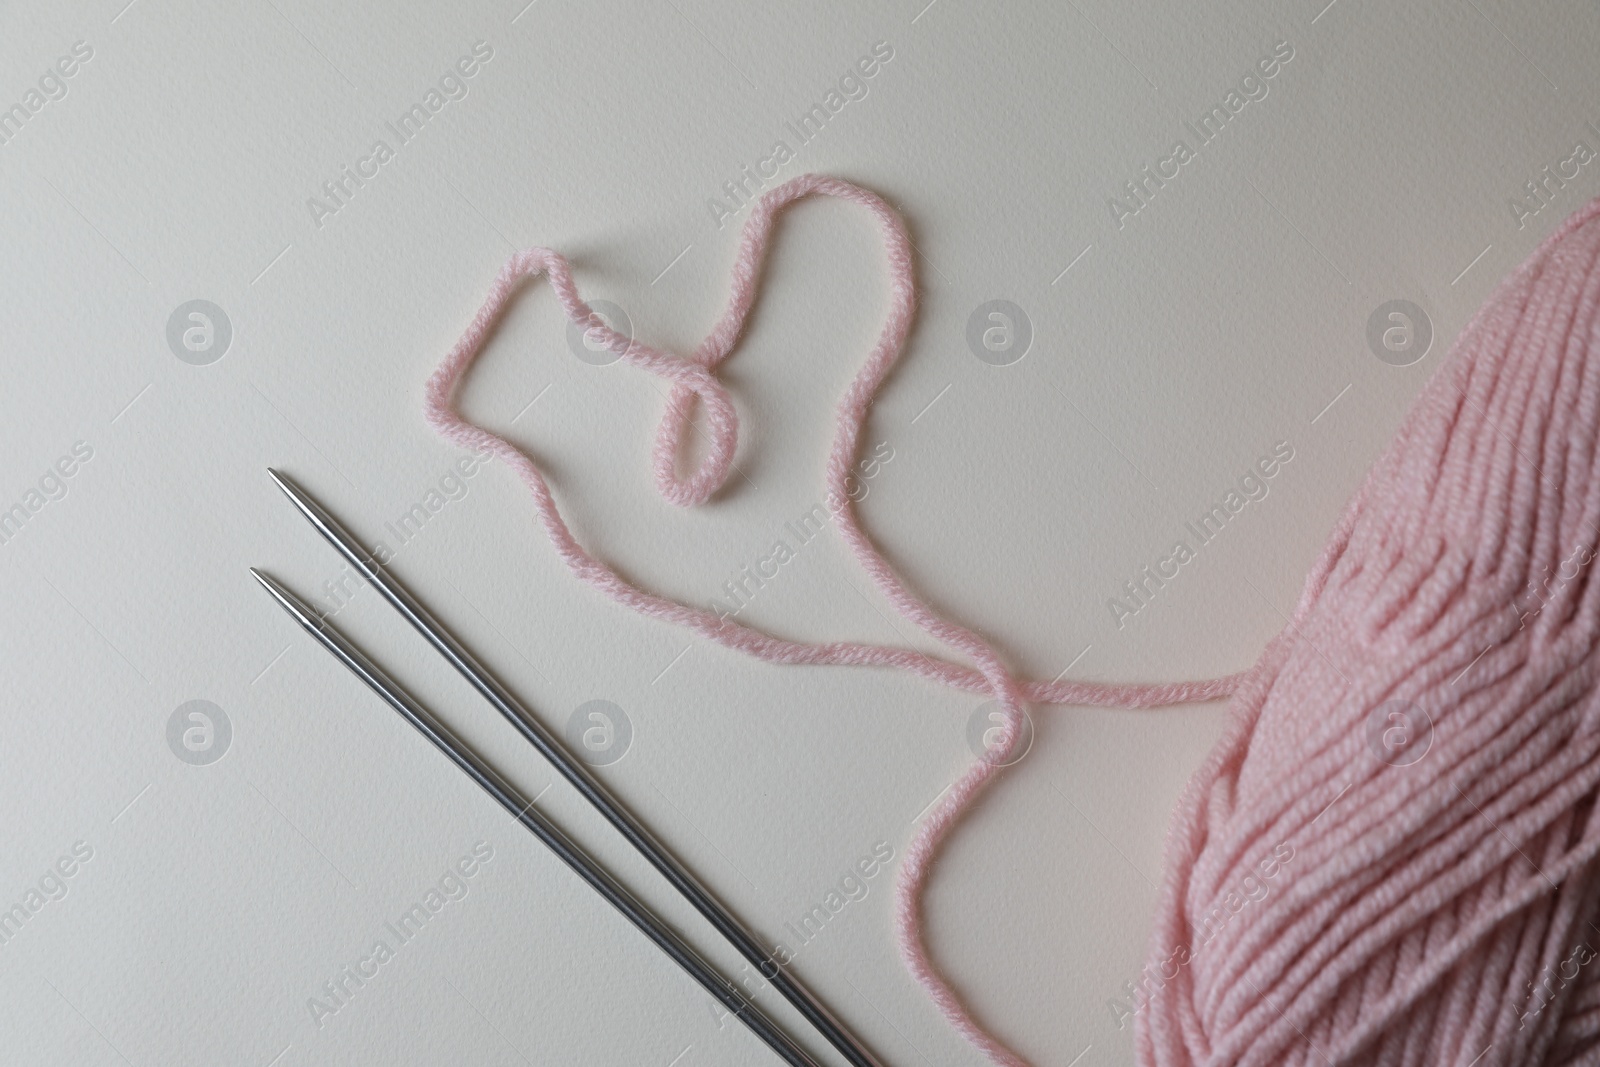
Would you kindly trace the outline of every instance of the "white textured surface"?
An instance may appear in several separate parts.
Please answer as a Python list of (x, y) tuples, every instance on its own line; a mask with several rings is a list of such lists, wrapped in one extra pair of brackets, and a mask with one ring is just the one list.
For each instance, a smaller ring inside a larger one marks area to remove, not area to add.
[[(7, 710), (0, 770), (0, 903), (40, 904), (0, 947), (0, 1044), (16, 1062), (98, 1064), (751, 1063), (766, 1053), (293, 626), (247, 578), (257, 564), (311, 596), (341, 568), (263, 475), (268, 463), (287, 469), (373, 540), (441, 482), (458, 458), (421, 421), (421, 385), (513, 245), (548, 244), (573, 258), (585, 296), (623, 305), (641, 335), (686, 351), (719, 310), (741, 213), (718, 228), (718, 186), (787, 145), (776, 180), (817, 169), (866, 184), (903, 207), (922, 255), (920, 323), (867, 433), (894, 449), (861, 508), (869, 527), (921, 592), (990, 635), (1030, 675), (1137, 680), (1213, 675), (1246, 667), (1282, 621), (1335, 515), (1419, 387), (1494, 282), (1599, 185), (1591, 163), (1521, 225), (1507, 201), (1581, 142), (1600, 150), (1596, 15), (1570, 2), (1157, 3), (796, 5), (440, 1), (371, 13), (296, 0), (107, 2), (7, 11), (0, 41), (0, 106), (22, 105), (58, 57), (93, 50), (0, 148), (5, 416), (0, 422), (0, 506), (42, 504), (0, 548), (0, 678)], [(508, 473), (479, 470), (398, 554), (394, 569), (557, 727), (588, 699), (612, 700), (632, 719), (633, 748), (601, 773), (764, 937), (779, 940), (877, 845), (902, 854), (916, 816), (964, 766), (973, 698), (883, 673), (766, 667), (613, 608), (563, 572)], [(662, 396), (640, 373), (575, 359), (547, 290), (529, 290), (470, 383), (467, 410), (536, 451), (584, 540), (645, 585), (704, 604), (818, 501), (833, 402), (874, 333), (884, 291), (871, 228), (846, 206), (822, 201), (789, 213), (748, 338), (725, 372), (745, 421), (739, 476), (712, 507), (681, 514), (654, 497), (645, 457)], [(1139, 968), (1169, 808), (1221, 722), (1217, 707), (1154, 712), (1039, 710), (1037, 743), (953, 842), (929, 899), (936, 956), (996, 1030), (1042, 1066), (1129, 1064), (1132, 1044), (1108, 1004)], [(889, 869), (798, 950), (797, 970), (892, 1064), (975, 1064), (902, 971), (891, 940)], [(742, 616), (790, 635), (912, 640), (829, 535), (801, 548)], [(530, 792), (552, 773), (368, 591), (337, 621)], [(1280, 440), (1295, 459), (1120, 630), (1105, 602)], [(482, 840), (494, 850), (466, 887), (320, 1026), (307, 1002)], [(314, 221), (306, 200), (371, 149), (473, 44), (493, 55), (338, 211)], [(716, 958), (730, 956), (559, 784), (540, 802)], [(1432, 316), (1433, 350), (1408, 368), (1380, 363), (1366, 345), (1367, 316), (1390, 299), (1412, 300)], [(966, 348), (968, 315), (996, 297), (1024, 308), (1035, 338), (1020, 363), (989, 367)], [(220, 361), (191, 366), (168, 349), (168, 315), (197, 297), (224, 309), (234, 337)], [(233, 734), (222, 760), (192, 767), (168, 749), (167, 719), (194, 698), (224, 709)], [(1294, 54), (1209, 145), (1185, 130), (1282, 41)], [(893, 55), (806, 145), (787, 128), (880, 41)], [(1195, 156), (1120, 228), (1107, 201), (1180, 138)], [(27, 494), (77, 442), (92, 452), (49, 501)], [(77, 842), (92, 856), (58, 884), (45, 875)]]

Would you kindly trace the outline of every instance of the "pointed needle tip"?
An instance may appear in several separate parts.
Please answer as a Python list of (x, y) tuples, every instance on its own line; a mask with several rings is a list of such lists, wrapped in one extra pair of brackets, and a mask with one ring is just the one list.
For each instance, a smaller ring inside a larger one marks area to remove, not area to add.
[(251, 566), (250, 571), (253, 577), (291, 614), (303, 622), (320, 626), (320, 620), (317, 614), (287, 588), (257, 568)]
[(260, 569), (252, 566), (248, 570), (259, 584), (281, 600), (283, 593), (287, 591), (276, 581)]
[(306, 517), (315, 521), (323, 518), (322, 510), (291, 477), (268, 466), (267, 472), (277, 486)]

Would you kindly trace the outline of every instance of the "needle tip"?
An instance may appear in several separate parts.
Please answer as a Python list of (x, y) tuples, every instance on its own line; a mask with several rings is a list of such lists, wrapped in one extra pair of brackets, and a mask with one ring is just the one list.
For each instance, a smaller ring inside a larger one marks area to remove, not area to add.
[(260, 585), (276, 595), (278, 591), (281, 587), (271, 578), (262, 571), (255, 567), (249, 567), (250, 573)]
[(287, 611), (304, 624), (310, 626), (321, 626), (317, 613), (306, 605), (288, 589), (257, 568), (249, 567), (250, 573), (279, 603)]
[(314, 522), (319, 520), (327, 521), (320, 507), (287, 475), (269, 466), (267, 472), (274, 482), (305, 515)]
[(372, 571), (378, 564), (372, 553), (367, 549), (329, 513), (291, 478), (268, 466), (268, 474), (305, 518), (354, 565), (371, 576)]

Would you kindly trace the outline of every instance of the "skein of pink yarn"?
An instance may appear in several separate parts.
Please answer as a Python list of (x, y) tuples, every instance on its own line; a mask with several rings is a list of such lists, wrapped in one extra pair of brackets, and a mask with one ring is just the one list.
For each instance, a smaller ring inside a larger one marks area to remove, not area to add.
[(1500, 286), (1457, 341), (1350, 503), (1307, 581), (1296, 612), (1234, 694), (1224, 737), (1186, 789), (1169, 835), (1164, 889), (1139, 992), (1139, 1063), (1171, 1067), (1198, 1065), (1571, 1065), (1600, 1063), (1600, 830), (1600, 704), (1595, 691), (1600, 585), (1591, 575), (1600, 519), (1600, 353), (1592, 350), (1600, 324), (1600, 200), (1575, 214)]
[[(530, 490), (542, 526), (573, 573), (623, 605), (772, 662), (896, 667), (999, 702), (1007, 722), (996, 758), (976, 761), (923, 819), (900, 867), (895, 894), (901, 955), (952, 1024), (997, 1064), (1024, 1063), (973, 1018), (927, 954), (920, 897), (941, 843), (1019, 741), (1022, 702), (1149, 706), (1235, 696), (1224, 737), (1188, 788), (1174, 821), (1150, 960), (1135, 987), (1138, 1055), (1144, 1066), (1287, 1064), (1600, 1064), (1600, 967), (1575, 966), (1582, 945), (1600, 946), (1594, 865), (1600, 828), (1591, 817), (1600, 757), (1590, 674), (1597, 610), (1588, 577), (1600, 491), (1594, 466), (1596, 382), (1586, 358), (1597, 288), (1595, 204), (1552, 237), (1477, 316), (1345, 513), (1288, 626), (1246, 675), (1155, 686), (1021, 681), (978, 634), (939, 615), (906, 586), (861, 528), (845, 485), (874, 395), (903, 347), (916, 303), (910, 244), (899, 216), (876, 195), (840, 180), (807, 174), (773, 190), (751, 205), (723, 317), (688, 359), (613, 333), (579, 297), (564, 258), (545, 248), (517, 253), (501, 272), (482, 308), (427, 384), (427, 418), (448, 439), (503, 459)], [(464, 419), (452, 405), (458, 385), (524, 278), (545, 274), (569, 318), (626, 360), (673, 385), (653, 456), (658, 490), (675, 505), (702, 504), (725, 482), (737, 444), (738, 414), (715, 372), (742, 335), (777, 212), (806, 195), (831, 195), (867, 209), (884, 238), (892, 298), (883, 329), (840, 404), (825, 478), (845, 543), (896, 610), (948, 647), (955, 661), (889, 646), (791, 641), (639, 589), (578, 544), (535, 462), (509, 441)], [(697, 406), (712, 447), (687, 477), (677, 469)], [(1429, 751), (1413, 764), (1393, 755), (1391, 734), (1432, 726)]]

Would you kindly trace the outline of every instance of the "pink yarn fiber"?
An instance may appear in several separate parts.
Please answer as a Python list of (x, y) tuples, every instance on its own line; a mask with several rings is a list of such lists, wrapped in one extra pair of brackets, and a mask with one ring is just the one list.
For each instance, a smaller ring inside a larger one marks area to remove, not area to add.
[(1600, 850), (1600, 704), (1595, 691), (1600, 585), (1591, 578), (1599, 512), (1600, 359), (1591, 358), (1600, 296), (1600, 199), (1575, 214), (1499, 287), (1453, 346), (1345, 511), (1306, 583), (1294, 616), (1233, 695), (1225, 735), (1186, 789), (1169, 834), (1166, 873), (1147, 966), (1134, 987), (1139, 1063), (1158, 1067), (1304, 1065), (1573, 1065), (1600, 1063), (1600, 881), (1595, 857)]
[[(844, 487), (874, 395), (902, 350), (916, 306), (911, 247), (899, 216), (875, 194), (839, 180), (807, 174), (769, 192), (750, 208), (723, 317), (687, 360), (612, 332), (577, 294), (565, 259), (539, 247), (512, 256), (467, 330), (427, 383), (428, 421), (452, 441), (502, 458), (530, 490), (545, 531), (573, 573), (623, 605), (771, 662), (896, 667), (998, 701), (1006, 717), (1000, 749), (973, 764), (920, 822), (897, 875), (895, 925), (903, 959), (952, 1025), (998, 1065), (1025, 1062), (980, 1026), (927, 955), (921, 897), (940, 844), (1018, 744), (1023, 702), (1141, 707), (1233, 697), (1224, 736), (1188, 786), (1169, 832), (1165, 878), (1146, 968), (1126, 989), (1143, 1067), (1304, 1064), (1469, 1067), (1600, 1064), (1600, 966), (1584, 968), (1599, 947), (1600, 723), (1592, 675), (1600, 618), (1600, 584), (1588, 581), (1600, 510), (1600, 471), (1595, 465), (1600, 366), (1587, 359), (1600, 293), (1600, 200), (1573, 218), (1504, 283), (1462, 336), (1341, 518), (1289, 624), (1249, 672), (1208, 681), (1150, 685), (1021, 681), (977, 633), (939, 615), (906, 586), (863, 531)], [(724, 484), (737, 446), (738, 414), (715, 372), (741, 336), (775, 218), (787, 203), (817, 193), (861, 205), (879, 222), (891, 284), (889, 315), (840, 404), (825, 485), (840, 501), (839, 534), (894, 608), (948, 648), (951, 660), (886, 645), (790, 641), (634, 587), (575, 541), (537, 465), (514, 444), (462, 418), (452, 404), (458, 385), (524, 278), (546, 275), (568, 317), (628, 362), (672, 382), (653, 457), (658, 490), (675, 505), (702, 504)], [(1404, 709), (1402, 740), (1429, 721), (1432, 745), (1418, 761), (1395, 757), (1387, 707)], [(679, 474), (685, 436), (699, 408), (711, 447), (694, 471)]]
[[(861, 431), (874, 396), (902, 349), (916, 306), (911, 246), (901, 219), (880, 197), (846, 181), (806, 174), (768, 192), (752, 206), (734, 265), (729, 300), (720, 320), (687, 360), (613, 332), (577, 294), (567, 262), (559, 253), (539, 247), (519, 252), (503, 267), (471, 324), (427, 382), (427, 420), (443, 435), (466, 448), (494, 453), (528, 486), (546, 533), (574, 575), (642, 615), (678, 623), (711, 640), (774, 663), (867, 665), (907, 670), (964, 691), (993, 696), (1006, 716), (1000, 745), (968, 770), (922, 820), (900, 866), (896, 890), (896, 933), (905, 963), (952, 1024), (996, 1063), (1018, 1065), (1024, 1062), (978, 1025), (930, 960), (923, 938), (921, 896), (932, 862), (944, 838), (1021, 738), (1022, 702), (1145, 707), (1218, 699), (1233, 691), (1238, 675), (1207, 681), (1141, 685), (1021, 681), (1008, 670), (997, 651), (971, 630), (943, 618), (911, 592), (862, 529), (844, 482), (858, 456)], [(726, 389), (713, 373), (738, 341), (756, 293), (759, 274), (776, 216), (786, 204), (816, 193), (862, 205), (878, 222), (885, 246), (891, 289), (890, 310), (875, 344), (838, 405), (835, 437), (826, 468), (826, 486), (843, 504), (837, 528), (860, 564), (898, 611), (972, 665), (966, 665), (905, 648), (850, 642), (810, 643), (787, 640), (638, 588), (585, 550), (572, 535), (538, 466), (514, 444), (462, 417), (454, 407), (455, 390), (523, 280), (545, 274), (570, 320), (629, 362), (673, 383), (654, 447), (654, 474), (664, 498), (680, 506), (704, 503), (728, 477), (737, 441), (738, 419)], [(711, 447), (698, 468), (685, 479), (677, 470), (696, 401), (702, 406)]]

